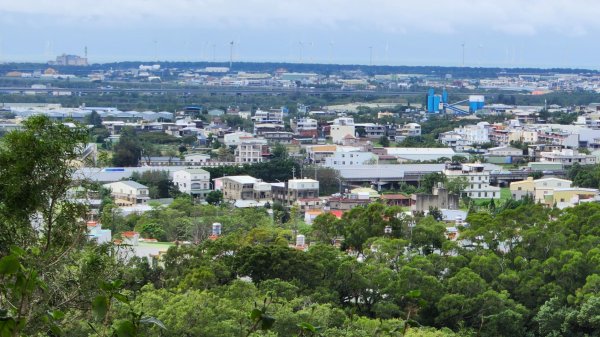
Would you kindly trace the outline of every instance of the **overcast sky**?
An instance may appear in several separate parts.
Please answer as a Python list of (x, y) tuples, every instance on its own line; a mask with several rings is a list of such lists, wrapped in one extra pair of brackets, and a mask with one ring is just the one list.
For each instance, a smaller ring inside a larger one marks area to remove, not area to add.
[(267, 61), (409, 65), (434, 65), (459, 66), (463, 63), (462, 51), (464, 42), (465, 66), (536, 67), (581, 67), (598, 69), (600, 57), (600, 1), (594, 0), (366, 0), (229, 0), (0, 0), (0, 61), (46, 61), (61, 53), (82, 54), (87, 45), (90, 62), (141, 60), (228, 61), (233, 40), (233, 61)]

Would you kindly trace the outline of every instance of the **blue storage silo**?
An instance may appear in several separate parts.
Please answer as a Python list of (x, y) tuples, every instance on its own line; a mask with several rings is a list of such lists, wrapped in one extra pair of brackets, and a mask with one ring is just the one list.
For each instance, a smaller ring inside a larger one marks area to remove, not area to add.
[(433, 112), (439, 112), (439, 108), (441, 100), (441, 96), (439, 95), (434, 95), (433, 104)]
[(427, 112), (431, 113), (434, 112), (434, 90), (430, 88), (427, 97)]
[(442, 103), (448, 103), (448, 94), (445, 88), (444, 88), (442, 92)]

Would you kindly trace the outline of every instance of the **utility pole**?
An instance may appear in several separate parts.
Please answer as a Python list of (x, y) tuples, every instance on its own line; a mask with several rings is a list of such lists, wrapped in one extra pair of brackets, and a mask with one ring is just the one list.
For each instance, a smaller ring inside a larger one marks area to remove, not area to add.
[(295, 165), (292, 169), (293, 179), (295, 179)]

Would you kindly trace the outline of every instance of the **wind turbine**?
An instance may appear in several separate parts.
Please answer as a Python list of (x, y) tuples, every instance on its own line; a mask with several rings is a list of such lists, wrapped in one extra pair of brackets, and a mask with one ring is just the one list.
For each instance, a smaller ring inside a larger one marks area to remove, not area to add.
[(329, 43), (329, 60), (332, 65), (333, 63), (333, 51), (334, 43), (335, 42), (331, 41)]

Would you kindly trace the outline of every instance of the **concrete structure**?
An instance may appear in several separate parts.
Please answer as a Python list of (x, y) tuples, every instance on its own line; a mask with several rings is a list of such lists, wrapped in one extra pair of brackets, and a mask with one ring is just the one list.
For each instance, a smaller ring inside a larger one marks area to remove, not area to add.
[(241, 138), (238, 146), (235, 151), (235, 162), (244, 164), (245, 163), (259, 163), (263, 161), (265, 157), (269, 155), (269, 149), (267, 145), (267, 140), (260, 138)]
[(129, 206), (129, 205), (145, 203), (149, 200), (149, 191), (148, 187), (134, 181), (121, 181), (105, 184), (103, 186), (111, 191), (111, 195), (115, 200), (115, 204), (122, 206)]
[(400, 135), (406, 137), (412, 137), (421, 136), (421, 127), (419, 124), (415, 123), (408, 123), (404, 125), (400, 131)]
[(255, 123), (264, 124), (283, 124), (283, 111), (280, 110), (276, 111), (269, 111), (257, 110), (252, 118), (252, 119)]
[(423, 212), (427, 211), (431, 208), (455, 210), (459, 208), (459, 196), (455, 194), (451, 194), (441, 184), (433, 188), (432, 194), (428, 194), (420, 193), (411, 195), (411, 212)]
[(330, 167), (346, 166), (363, 165), (374, 164), (378, 157), (371, 152), (361, 151), (350, 152), (342, 151), (336, 151), (330, 156), (325, 159), (325, 166)]
[(215, 189), (222, 190), (224, 200), (230, 201), (247, 200), (260, 201), (271, 200), (272, 196), (271, 189), (271, 184), (263, 182), (260, 180), (250, 176), (227, 176), (221, 178), (215, 179)]
[(252, 137), (254, 136), (250, 133), (243, 131), (237, 131), (232, 133), (226, 134), (223, 137), (225, 145), (229, 147), (230, 146), (238, 146), (241, 142), (242, 139), (247, 139)]
[(291, 128), (294, 133), (302, 137), (307, 137), (314, 138), (318, 137), (318, 124), (317, 120), (310, 118), (301, 118), (297, 119), (290, 120)]
[(333, 123), (330, 127), (330, 136), (333, 142), (337, 144), (340, 144), (344, 138), (348, 135), (355, 136), (355, 127), (353, 118), (345, 117), (341, 118), (334, 119)]
[(525, 180), (511, 183), (510, 188), (512, 198), (516, 200), (520, 200), (527, 196), (533, 198), (535, 202), (544, 202), (546, 195), (550, 195), (553, 194), (554, 190), (559, 189), (570, 188), (572, 183), (570, 180), (555, 178), (545, 178), (534, 180), (531, 176)]
[(469, 184), (467, 188), (462, 192), (472, 199), (500, 199), (500, 188), (495, 186), (490, 186), (490, 171), (485, 170), (485, 165), (476, 163), (474, 164), (447, 164), (444, 173), (449, 179), (465, 178)]
[(540, 153), (541, 160), (539, 161), (544, 162), (561, 163), (565, 167), (571, 166), (576, 163), (583, 165), (591, 165), (596, 164), (596, 157), (593, 155), (589, 155), (581, 154), (576, 150), (564, 149), (560, 151), (544, 152)]
[(304, 178), (305, 179), (294, 179), (290, 180), (285, 183), (276, 184), (272, 184), (272, 196), (274, 202), (279, 202), (286, 206), (291, 206), (301, 199), (318, 199), (319, 193), (319, 182), (316, 180)]
[(456, 154), (453, 149), (449, 148), (396, 148), (388, 147), (390, 148), (385, 148), (387, 155), (396, 157), (399, 162), (414, 161), (428, 161), (437, 160), (442, 158), (446, 158), (449, 160)]
[[(359, 134), (364, 134), (365, 138), (377, 140), (381, 137), (386, 135), (386, 129), (385, 125), (381, 125), (373, 123), (355, 123), (355, 131)], [(361, 129), (363, 132), (361, 133)]]
[(198, 168), (188, 168), (173, 172), (173, 182), (181, 192), (186, 193), (199, 198), (204, 199), (210, 191), (210, 173), (205, 170)]
[(575, 206), (585, 202), (596, 202), (600, 201), (599, 193), (599, 189), (583, 188), (571, 188), (555, 189), (552, 194), (545, 195), (544, 203), (549, 207), (556, 205), (557, 208), (562, 209)]

